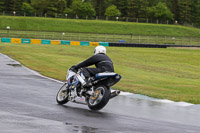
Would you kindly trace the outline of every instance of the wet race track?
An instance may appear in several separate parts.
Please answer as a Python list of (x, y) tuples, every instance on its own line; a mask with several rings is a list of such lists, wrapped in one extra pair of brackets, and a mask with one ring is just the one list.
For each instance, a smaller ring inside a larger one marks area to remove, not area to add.
[(193, 105), (181, 102), (177, 103), (165, 100), (159, 100), (143, 96), (126, 93), (123, 93), (119, 96), (110, 100), (106, 107), (99, 111), (92, 111), (85, 105), (72, 103), (68, 103), (62, 106), (57, 104), (55, 99), (58, 89), (62, 86), (61, 82), (56, 81), (43, 77), (36, 73), (22, 66), (17, 62), (0, 53), (0, 133), (200, 133), (200, 105)]

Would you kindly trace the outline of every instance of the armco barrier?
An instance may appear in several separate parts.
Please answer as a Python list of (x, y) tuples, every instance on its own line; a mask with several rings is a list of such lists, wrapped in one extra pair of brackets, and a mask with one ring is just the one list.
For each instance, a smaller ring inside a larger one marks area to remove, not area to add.
[(31, 39), (31, 44), (41, 44), (41, 40), (39, 39)]
[(164, 45), (158, 44), (136, 44), (120, 42), (118, 43), (100, 42), (93, 42), (75, 41), (57, 40), (53, 40), (37, 39), (33, 39), (15, 38), (0, 38), (0, 42), (5, 43), (15, 43), (32, 44), (37, 44), (60, 45), (70, 45), (87, 46), (95, 46), (118, 47), (138, 47), (155, 48), (159, 48), (176, 47), (200, 47), (200, 46), (198, 46), (192, 45), (194, 46), (188, 45), (176, 45), (162, 44)]
[(89, 42), (80, 42), (80, 45), (83, 46), (89, 46)]
[(90, 42), (89, 46), (99, 46), (99, 42)]
[(21, 39), (17, 38), (11, 38), (11, 43), (21, 43)]
[(71, 40), (70, 45), (80, 46), (80, 42), (78, 41), (72, 41)]
[(158, 48), (165, 48), (169, 46), (167, 45), (151, 44), (137, 44), (121, 43), (116, 43), (100, 42), (90, 42), (78, 41), (74, 41), (58, 40), (53, 40), (37, 39), (25, 39), (21, 38), (23, 39), (15, 38), (1, 38), (1, 42), (10, 43), (17, 43), (38, 44), (59, 45), (67, 45), (84, 46), (104, 46), (108, 47), (106, 46), (117, 47), (141, 47)]
[(70, 45), (70, 41), (61, 40), (61, 45)]
[(109, 46), (109, 43), (107, 42), (99, 42), (99, 45), (102, 46)]
[(51, 40), (46, 40), (42, 39), (41, 42), (41, 44), (46, 44), (50, 45), (51, 44)]
[(109, 46), (114, 47), (139, 47), (154, 48), (167, 48), (167, 45), (153, 44), (137, 44), (123, 43), (109, 43)]
[(1, 38), (1, 42), (4, 43), (11, 43), (11, 38)]
[(51, 44), (54, 45), (60, 45), (61, 43), (61, 41), (59, 40), (51, 40)]
[(21, 39), (21, 43), (28, 44), (32, 43), (31, 42), (31, 39)]

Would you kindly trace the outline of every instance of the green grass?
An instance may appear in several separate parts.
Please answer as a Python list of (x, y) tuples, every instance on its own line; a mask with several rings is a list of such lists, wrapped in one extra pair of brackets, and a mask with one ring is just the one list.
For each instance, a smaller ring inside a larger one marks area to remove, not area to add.
[(137, 23), (131, 22), (120, 22), (112, 21), (90, 20), (85, 20), (65, 19), (51, 18), (29, 17), (24, 17), (4, 16), (0, 16), (0, 29), (6, 29), (7, 26), (11, 26), (11, 30), (29, 30), (48, 31), (69, 32), (80, 32), (93, 33), (114, 34), (128, 34), (132, 33), (135, 35), (146, 35), (173, 36), (193, 36), (197, 37), (200, 36), (200, 30), (196, 28), (192, 28), (181, 26), (172, 25), (156, 24)]
[[(107, 47), (108, 54), (113, 61), (115, 67), (115, 71), (121, 75), (122, 75), (122, 79), (119, 83), (114, 86), (115, 89), (119, 89), (125, 91), (147, 95), (153, 97), (172, 100), (177, 101), (183, 101), (198, 104), (200, 104), (200, 49), (181, 49), (171, 48), (165, 49), (133, 48), (127, 48)], [(44, 75), (57, 79), (61, 80), (65, 80), (66, 70), (71, 66), (75, 64), (84, 60), (92, 55), (94, 47), (80, 46), (62, 46), (64, 45), (56, 46), (50, 45), (8, 44), (0, 44), (0, 52), (8, 55), (14, 59), (19, 61), (26, 66), (39, 72)]]

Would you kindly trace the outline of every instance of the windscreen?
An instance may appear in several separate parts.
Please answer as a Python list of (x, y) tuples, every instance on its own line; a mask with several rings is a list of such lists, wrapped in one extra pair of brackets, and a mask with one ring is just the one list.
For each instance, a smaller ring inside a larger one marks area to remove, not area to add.
[(76, 73), (70, 70), (69, 69), (67, 73), (66, 80), (67, 80), (76, 74)]

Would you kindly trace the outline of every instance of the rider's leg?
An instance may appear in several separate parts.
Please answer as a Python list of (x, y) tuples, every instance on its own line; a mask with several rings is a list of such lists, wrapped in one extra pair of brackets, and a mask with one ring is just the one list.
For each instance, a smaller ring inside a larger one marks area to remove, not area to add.
[(90, 88), (92, 86), (91, 82), (90, 77), (93, 76), (98, 73), (102, 71), (101, 70), (97, 68), (83, 68), (81, 72), (82, 72), (85, 78), (84, 81), (86, 81), (82, 83), (83, 87), (88, 88)]
[[(80, 73), (80, 75), (77, 75), (78, 80), (80, 81), (82, 86), (87, 88), (87, 87), (91, 87), (91, 84), (88, 83), (88, 80), (87, 79), (90, 77), (90, 73), (85, 68), (82, 69), (81, 73)], [(89, 84), (89, 85), (88, 84)]]

